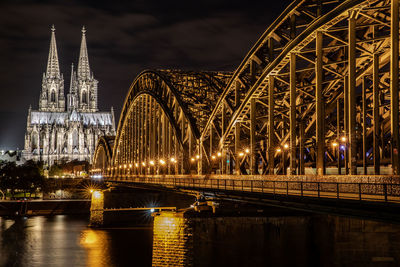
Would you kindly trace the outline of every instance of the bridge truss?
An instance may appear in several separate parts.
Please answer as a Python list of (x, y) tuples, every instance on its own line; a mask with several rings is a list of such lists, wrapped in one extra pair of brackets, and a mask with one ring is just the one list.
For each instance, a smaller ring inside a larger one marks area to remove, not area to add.
[(397, 0), (350, 0), (344, 1), (296, 0), (272, 23), (252, 48), (234, 73), (188, 72), (171, 70), (145, 71), (136, 78), (129, 91), (123, 107), (110, 163), (102, 172), (115, 177), (132, 174), (208, 174), (212, 173), (229, 174), (303, 174), (308, 170), (315, 170), (316, 174), (324, 175), (327, 167), (334, 168), (338, 174), (379, 174), (383, 166), (390, 166), (393, 174), (399, 174), (399, 4)]

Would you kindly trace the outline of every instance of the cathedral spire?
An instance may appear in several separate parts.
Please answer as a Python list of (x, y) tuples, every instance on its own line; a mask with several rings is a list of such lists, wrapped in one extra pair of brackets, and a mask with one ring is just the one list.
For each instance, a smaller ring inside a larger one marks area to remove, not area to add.
[(75, 86), (74, 88), (75, 82), (75, 76), (74, 69), (74, 65), (72, 62), (71, 69), (71, 75), (70, 84), (70, 88), (69, 92), (72, 93), (76, 92), (75, 91)]
[(90, 71), (88, 55), (86, 41), (86, 30), (84, 26), (82, 28), (82, 37), (80, 51), (78, 66), (78, 73), (77, 71), (78, 78), (90, 78)]
[(52, 25), (51, 30), (51, 37), (50, 48), (49, 53), (47, 66), (46, 75), (49, 78), (58, 78), (60, 77), (60, 73), (58, 57), (56, 42), (55, 35), (55, 29), (54, 25)]

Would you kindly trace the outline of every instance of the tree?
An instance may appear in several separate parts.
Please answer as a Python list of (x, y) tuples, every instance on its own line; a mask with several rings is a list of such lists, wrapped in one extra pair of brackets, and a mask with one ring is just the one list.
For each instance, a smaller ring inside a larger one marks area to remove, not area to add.
[(0, 188), (3, 192), (10, 191), (12, 197), (14, 197), (16, 190), (20, 190), (24, 192), (24, 196), (28, 192), (32, 194), (38, 189), (42, 188), (44, 182), (43, 171), (43, 163), (31, 161), (27, 161), (25, 164), (18, 166), (13, 162), (8, 162), (0, 164)]

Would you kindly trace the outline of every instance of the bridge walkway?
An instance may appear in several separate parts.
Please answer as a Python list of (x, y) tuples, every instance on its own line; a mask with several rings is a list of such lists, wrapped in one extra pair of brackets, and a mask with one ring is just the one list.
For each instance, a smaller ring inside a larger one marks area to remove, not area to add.
[(400, 183), (392, 182), (377, 182), (377, 179), (373, 182), (337, 182), (305, 181), (276, 180), (258, 179), (232, 179), (228, 178), (218, 179), (199, 177), (181, 175), (178, 177), (172, 177), (136, 176), (113, 178), (108, 178), (107, 181), (113, 183), (128, 183), (150, 185), (169, 188), (184, 189), (198, 191), (226, 191), (249, 194), (254, 193), (277, 196), (296, 196), (306, 198), (349, 200), (367, 201), (371, 201), (379, 203), (391, 203), (400, 204)]

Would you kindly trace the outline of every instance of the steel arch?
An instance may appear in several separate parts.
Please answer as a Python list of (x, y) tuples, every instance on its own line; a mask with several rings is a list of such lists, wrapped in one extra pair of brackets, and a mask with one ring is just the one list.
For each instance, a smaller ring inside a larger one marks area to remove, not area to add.
[[(277, 155), (275, 149), (289, 139), (290, 163), (290, 173), (295, 174), (297, 165), (301, 165), (298, 174), (304, 173), (304, 162), (298, 158), (304, 158), (304, 145), (299, 144), (315, 126), (315, 122), (320, 125), (329, 114), (340, 113), (340, 108), (332, 108), (332, 99), (343, 98), (343, 86), (346, 75), (351, 77), (352, 93), (360, 83), (359, 75), (372, 72), (371, 68), (373, 54), (381, 53), (379, 65), (389, 64), (387, 59), (392, 50), (387, 48), (383, 54), (372, 46), (383, 46), (397, 36), (381, 36), (377, 32), (373, 37), (366, 40), (356, 40), (357, 35), (363, 34), (359, 28), (376, 28), (387, 33), (391, 21), (387, 11), (390, 7), (391, 1), (353, 1), (318, 2), (314, 1), (294, 1), (268, 29), (252, 49), (235, 72), (214, 109), (201, 136), (201, 140), (219, 144), (204, 149), (210, 154), (221, 153), (228, 154), (235, 159), (236, 173), (244, 173), (259, 174), (257, 165), (262, 158), (264, 174), (268, 166), (270, 175), (276, 171), (275, 163)], [(262, 99), (277, 94), (287, 95), (279, 103), (288, 110), (289, 123), (284, 122), (286, 114), (281, 114), (283, 123), (290, 124), (289, 127), (281, 127), (285, 132), (276, 136), (276, 111), (272, 110), (272, 121), (260, 126), (256, 117), (260, 115), (260, 106), (266, 106), (267, 111), (261, 112), (269, 120), (270, 105), (275, 107), (277, 99), (272, 97), (272, 103), (263, 103)], [(348, 138), (349, 162), (350, 173), (356, 174), (356, 155), (355, 117), (360, 117), (355, 110), (355, 92), (352, 96), (353, 106), (346, 105), (351, 111), (352, 121), (346, 119), (346, 123), (351, 125), (345, 134)], [(316, 147), (308, 147), (318, 151), (315, 161), (320, 174), (325, 173), (325, 153), (330, 152), (326, 147), (326, 138), (332, 140), (329, 131), (325, 134), (323, 125), (317, 127), (317, 134), (309, 139), (315, 139)], [(352, 63), (350, 72), (347, 65), (343, 68), (339, 60), (324, 60), (328, 57), (325, 49), (333, 49), (334, 45), (348, 48), (352, 45)], [(307, 108), (302, 110), (302, 116), (299, 116), (299, 97), (311, 97), (318, 98), (319, 112), (314, 112), (312, 120), (306, 116), (317, 105), (316, 100), (309, 102)], [(233, 113), (224, 113), (224, 105), (227, 99), (235, 103)], [(322, 75), (329, 76), (335, 75), (336, 80), (331, 80), (329, 86), (323, 86)], [(341, 26), (350, 38), (336, 37), (331, 31), (340, 31)], [(295, 123), (299, 120), (308, 124), (303, 135), (298, 134), (302, 129)], [(215, 141), (211, 133), (216, 124), (222, 130)], [(391, 132), (398, 133), (398, 123), (392, 123)], [(268, 137), (264, 145), (263, 150), (257, 139)], [(282, 159), (280, 168), (284, 173), (286, 159)], [(286, 90), (278, 90), (276, 84), (281, 82), (280, 87), (286, 87)], [(353, 22), (352, 27), (343, 22), (348, 19)], [(322, 115), (321, 110), (326, 105), (327, 113)], [(274, 87), (271, 94), (267, 91), (271, 84)], [(232, 166), (221, 171), (232, 172)], [(256, 132), (261, 128), (269, 130), (261, 133)], [(392, 92), (398, 85), (391, 83)], [(247, 149), (243, 148), (243, 141), (247, 141)], [(392, 139), (398, 139), (397, 134), (392, 134)], [(300, 62), (300, 68), (296, 66), (296, 60)], [(317, 85), (320, 93), (317, 97), (316, 90)], [(362, 60), (366, 53), (370, 57)], [(313, 87), (307, 91), (304, 86)], [(248, 149), (249, 156), (243, 155)], [(362, 68), (365, 63), (370, 68)], [(338, 128), (336, 135), (342, 134)], [(349, 34), (350, 26), (354, 32)], [(378, 155), (376, 146), (374, 155)], [(371, 124), (366, 119), (364, 124)], [(311, 6), (315, 7), (313, 15)], [(398, 160), (394, 159), (393, 162), (397, 164)], [(284, 73), (288, 78), (282, 78)], [(393, 146), (398, 147), (398, 141)], [(317, 49), (316, 38), (319, 43)], [(277, 136), (280, 142), (275, 141)], [(322, 40), (321, 35), (327, 39)], [(309, 59), (310, 53), (314, 55)], [(246, 124), (244, 128), (241, 124)]]
[[(188, 173), (190, 168), (183, 159), (195, 155), (198, 137), (208, 115), (212, 110), (202, 103), (211, 103), (217, 99), (216, 95), (221, 92), (229, 73), (215, 73), (209, 72), (201, 73), (173, 70), (163, 70), (153, 71), (149, 70), (141, 73), (132, 84), (125, 100), (118, 127), (113, 156), (114, 173), (117, 168), (117, 174), (124, 172), (132, 172), (144, 173), (149, 170), (158, 172), (176, 173), (180, 172)], [(180, 159), (179, 165), (170, 163), (168, 159)], [(136, 123), (137, 127), (143, 127), (145, 132), (133, 128), (132, 123)], [(134, 149), (128, 146), (127, 142), (133, 142)], [(155, 167), (150, 168), (145, 164), (150, 164)], [(160, 162), (164, 162), (166, 166), (162, 167)], [(144, 142), (145, 149), (139, 142)], [(142, 116), (135, 119), (131, 116)]]

